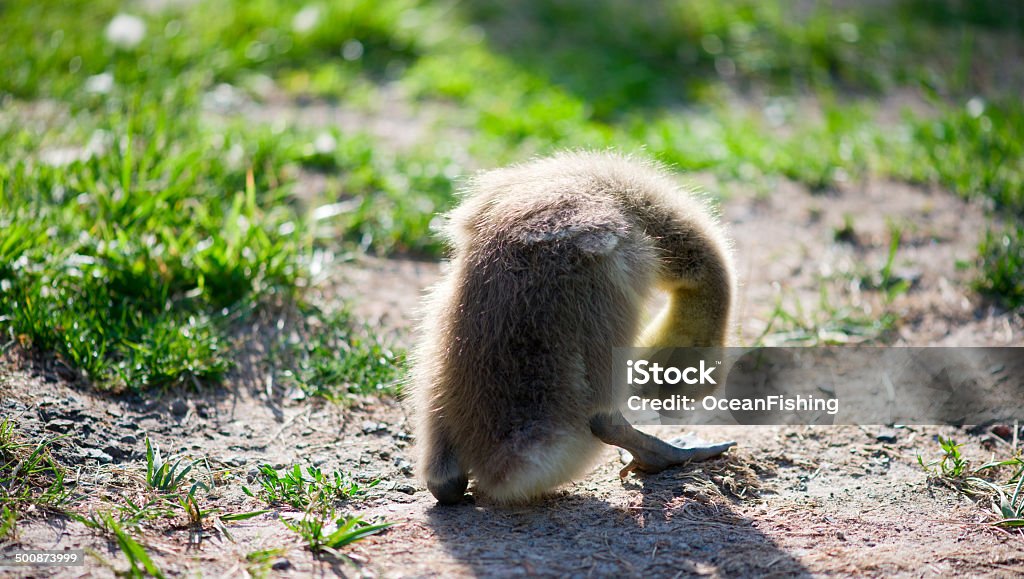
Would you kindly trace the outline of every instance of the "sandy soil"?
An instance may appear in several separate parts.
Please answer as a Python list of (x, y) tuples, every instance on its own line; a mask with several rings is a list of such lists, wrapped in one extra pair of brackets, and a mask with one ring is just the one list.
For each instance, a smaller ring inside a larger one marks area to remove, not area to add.
[[(209, 392), (170, 392), (158, 397), (114, 397), (94, 392), (44, 365), (32, 365), (10, 352), (0, 366), (0, 410), (32, 438), (67, 434), (53, 446), (53, 456), (74, 469), (75, 511), (103, 510), (143, 496), (144, 440), (146, 433), (166, 451), (207, 458), (219, 484), (202, 504), (228, 513), (254, 510), (262, 506), (240, 490), (257, 465), (315, 464), (326, 470), (346, 469), (362, 480), (382, 479), (353, 510), (400, 523), (345, 550), (350, 559), (315, 558), (280, 521), (281, 510), (229, 525), (234, 542), (207, 524), (199, 545), (183, 516), (144, 524), (143, 543), (167, 575), (243, 576), (255, 571), (244, 555), (259, 549), (284, 548), (268, 572), (273, 575), (415, 576), (456, 575), (626, 576), (868, 575), (873, 576), (1019, 576), (1024, 570), (1024, 536), (990, 527), (989, 508), (928, 477), (917, 463), (918, 454), (936, 457), (938, 433), (965, 442), (964, 453), (980, 461), (1013, 454), (1009, 443), (982, 430), (947, 427), (700, 427), (696, 433), (707, 440), (735, 439), (740, 445), (725, 458), (640, 478), (618, 479), (622, 458), (610, 447), (593, 473), (537, 505), (507, 510), (480, 502), (441, 508), (411, 475), (409, 427), (399, 401), (366, 398), (347, 408), (267, 390), (258, 367), (243, 368), (221, 389)], [(733, 195), (722, 208), (733, 234), (742, 281), (736, 339), (748, 344), (761, 333), (779, 295), (812, 310), (818, 305), (819, 276), (836, 278), (829, 299), (879, 312), (877, 298), (852, 281), (882, 268), (888, 250), (890, 222), (901, 224), (904, 236), (894, 270), (913, 285), (890, 306), (903, 319), (890, 337), (895, 343), (911, 345), (1024, 345), (1024, 321), (976, 299), (966, 288), (971, 271), (957, 270), (956, 260), (970, 260), (984, 220), (981, 211), (946, 194), (889, 183), (854, 184), (829, 195), (813, 195), (794, 184), (782, 183), (772, 195), (756, 198)], [(437, 263), (369, 259), (339, 266), (331, 284), (318, 288), (320, 300), (352, 299), (359, 314), (408, 343), (419, 293), (439, 275)], [(93, 552), (84, 567), (18, 569), (1, 572), (16, 576), (109, 576), (127, 564), (111, 540), (59, 515), (31, 512), (21, 521), (15, 546), (38, 549), (87, 548)], [(852, 236), (834, 241), (846, 213), (855, 216)], [(651, 427), (666, 438), (682, 433), (679, 427)], [(716, 185), (701, 175), (693, 178), (710, 189)]]

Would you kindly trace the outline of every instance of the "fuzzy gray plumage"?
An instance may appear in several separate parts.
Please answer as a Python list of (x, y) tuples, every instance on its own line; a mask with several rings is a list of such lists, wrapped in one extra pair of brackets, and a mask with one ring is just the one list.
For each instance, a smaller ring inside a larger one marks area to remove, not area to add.
[[(444, 231), (453, 250), (449, 271), (426, 299), (418, 345), (414, 351), (410, 393), (419, 453), (418, 470), (432, 492), (444, 503), (459, 500), (469, 478), (476, 479), (476, 491), (500, 503), (525, 502), (586, 473), (602, 444), (589, 423), (597, 413), (615, 411), (624, 393), (609, 380), (612, 348), (641, 344), (651, 346), (724, 345), (734, 284), (728, 242), (705, 202), (678, 187), (665, 170), (653, 163), (611, 153), (564, 153), (545, 159), (481, 174), (470, 183), (461, 205), (449, 215)], [(640, 313), (652, 287), (669, 292), (669, 305), (642, 335), (638, 333)]]

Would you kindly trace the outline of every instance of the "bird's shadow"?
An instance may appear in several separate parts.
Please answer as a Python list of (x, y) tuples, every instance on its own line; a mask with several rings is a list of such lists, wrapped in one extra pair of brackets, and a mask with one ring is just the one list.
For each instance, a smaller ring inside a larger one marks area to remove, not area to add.
[(622, 481), (632, 495), (624, 505), (610, 502), (607, 491), (583, 483), (530, 506), (511, 508), (470, 500), (455, 506), (436, 506), (427, 511), (429, 525), (450, 555), (479, 575), (635, 576), (740, 575), (801, 577), (812, 575), (798, 560), (757, 529), (752, 520), (740, 514), (740, 502), (687, 483), (693, 466)]

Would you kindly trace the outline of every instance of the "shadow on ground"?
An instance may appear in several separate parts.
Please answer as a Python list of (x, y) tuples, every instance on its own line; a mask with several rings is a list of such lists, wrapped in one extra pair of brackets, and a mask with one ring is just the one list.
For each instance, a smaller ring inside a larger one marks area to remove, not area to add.
[(675, 476), (675, 470), (640, 479), (631, 479), (625, 484), (640, 491), (637, 504), (622, 508), (596, 497), (564, 493), (535, 506), (512, 509), (467, 503), (455, 506), (434, 506), (427, 511), (427, 523), (451, 556), (479, 575), (502, 576), (515, 574), (571, 576), (675, 576), (721, 574), (728, 576), (769, 576), (806, 577), (811, 575), (801, 563), (758, 530), (754, 522), (737, 514), (728, 501), (697, 496)]

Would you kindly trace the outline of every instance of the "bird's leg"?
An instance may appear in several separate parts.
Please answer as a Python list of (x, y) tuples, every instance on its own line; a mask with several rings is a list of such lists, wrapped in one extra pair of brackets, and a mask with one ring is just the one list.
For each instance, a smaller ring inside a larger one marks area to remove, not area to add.
[(702, 445), (685, 448), (675, 446), (638, 430), (626, 421), (619, 412), (597, 414), (590, 419), (591, 432), (603, 442), (622, 448), (630, 452), (633, 458), (629, 465), (620, 471), (620, 477), (624, 477), (634, 470), (648, 473), (657, 473), (667, 468), (691, 461), (705, 460), (719, 455), (737, 444), (731, 441), (717, 444)]
[(455, 450), (444, 433), (439, 430), (434, 433), (433, 440), (429, 441), (427, 451), (425, 455), (426, 462), (424, 470), (428, 489), (438, 502), (445, 505), (456, 504), (462, 501), (469, 482), (465, 472), (461, 469)]

